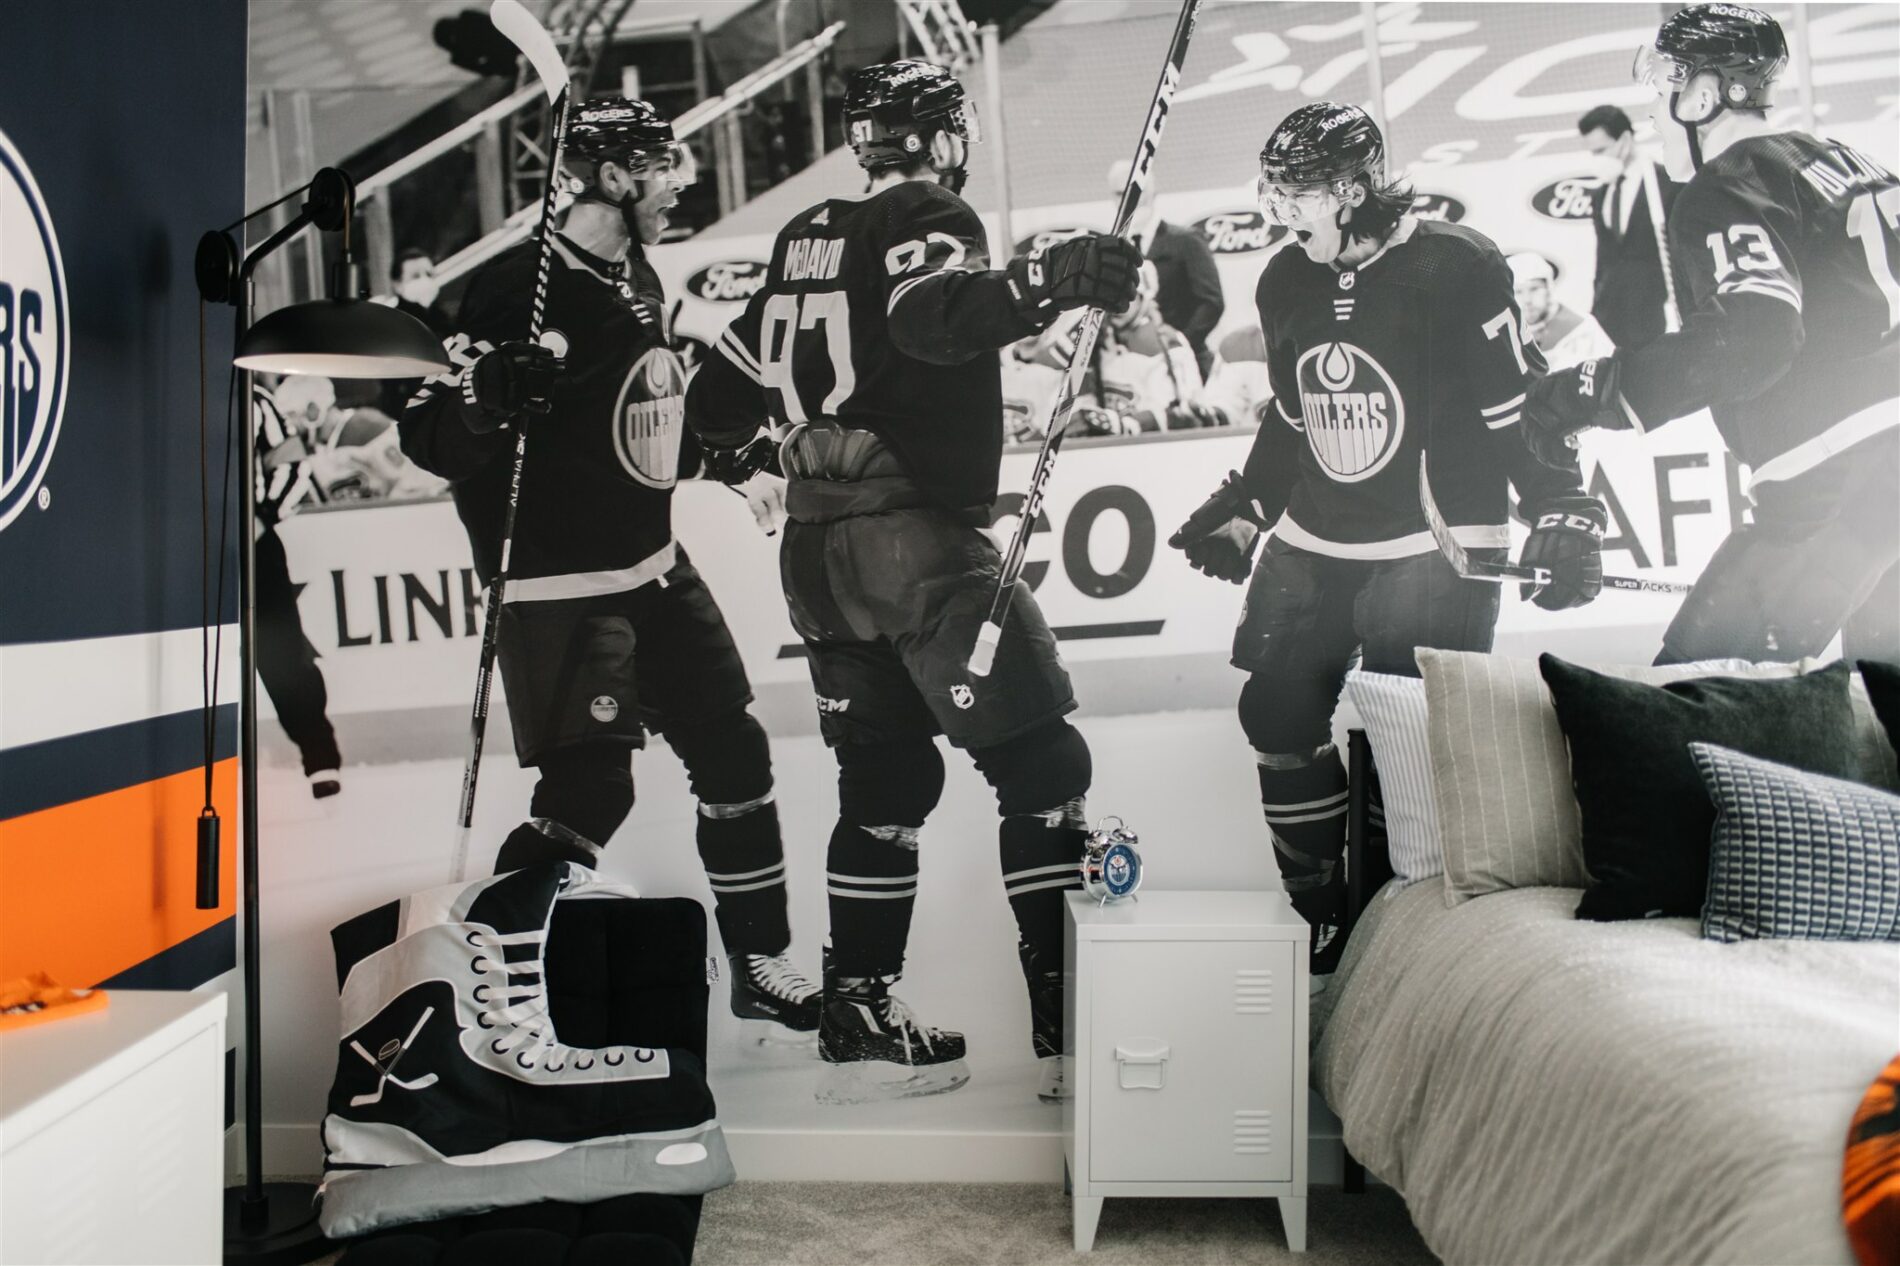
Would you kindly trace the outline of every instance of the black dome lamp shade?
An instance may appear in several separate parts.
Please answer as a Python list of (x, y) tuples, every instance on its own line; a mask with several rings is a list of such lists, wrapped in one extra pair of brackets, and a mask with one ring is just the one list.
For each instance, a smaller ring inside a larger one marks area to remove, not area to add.
[[(298, 231), (306, 224), (342, 233), (342, 256), (331, 272), (329, 298), (281, 307), (243, 330), (233, 361), (238, 368), (264, 373), (321, 375), (345, 379), (424, 378), (448, 368), (441, 341), (423, 322), (393, 307), (364, 301), (361, 274), (352, 254), (355, 184), (341, 169), (326, 168), (313, 179), (302, 214), (291, 222)], [(275, 234), (246, 263), (237, 284), (247, 281), (251, 264), (279, 243)]]
[(395, 308), (354, 298), (336, 297), (287, 306), (264, 316), (241, 339), (234, 362), (239, 368), (268, 373), (321, 375), (343, 379), (425, 378), (448, 368), (441, 341), (418, 319)]

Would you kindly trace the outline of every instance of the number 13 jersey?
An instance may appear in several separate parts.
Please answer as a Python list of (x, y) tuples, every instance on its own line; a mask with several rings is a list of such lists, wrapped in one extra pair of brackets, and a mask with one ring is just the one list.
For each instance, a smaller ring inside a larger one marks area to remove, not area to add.
[(912, 180), (862, 199), (828, 199), (793, 218), (777, 237), (764, 285), (715, 342), (688, 398), (692, 428), (716, 443), (743, 443), (763, 420), (781, 424), (823, 420), (876, 433), (927, 495), (953, 510), (986, 505), (995, 500), (1003, 435), (999, 348), (1036, 330), (1012, 311), (1003, 274), (990, 269), (984, 228), (971, 207), (932, 181)]

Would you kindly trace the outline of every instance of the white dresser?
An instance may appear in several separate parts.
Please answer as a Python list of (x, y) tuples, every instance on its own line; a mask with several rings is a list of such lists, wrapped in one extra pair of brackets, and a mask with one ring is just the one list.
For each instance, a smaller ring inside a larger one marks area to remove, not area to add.
[(183, 993), (112, 990), (105, 1010), (0, 1033), (0, 1263), (16, 1266), (62, 1263), (213, 1263), (221, 1261), (226, 997), (222, 992)]
[(1135, 900), (1101, 906), (1080, 893), (1067, 894), (1066, 1017), (1075, 1097), (1064, 1104), (1065, 1153), (1077, 1251), (1091, 1248), (1104, 1198), (1112, 1196), (1276, 1197), (1292, 1251), (1304, 1251), (1307, 1163), (1307, 926), (1280, 892), (1144, 892)]

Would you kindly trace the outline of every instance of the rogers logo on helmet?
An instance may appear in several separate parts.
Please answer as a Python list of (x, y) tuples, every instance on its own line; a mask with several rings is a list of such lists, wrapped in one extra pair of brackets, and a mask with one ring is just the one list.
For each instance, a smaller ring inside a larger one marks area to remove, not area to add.
[(711, 264), (692, 274), (685, 283), (688, 292), (698, 298), (713, 302), (745, 302), (763, 288), (768, 267), (759, 261), (723, 261)]
[(1193, 226), (1203, 236), (1213, 254), (1237, 254), (1265, 249), (1285, 235), (1286, 231), (1282, 226), (1268, 224), (1260, 212), (1253, 209), (1210, 214)]
[(1460, 201), (1447, 195), (1420, 192), (1414, 199), (1410, 213), (1421, 219), (1439, 220), (1454, 223), (1461, 222), (1466, 208)]
[(1554, 182), (1538, 190), (1531, 198), (1531, 206), (1539, 215), (1558, 220), (1589, 220), (1593, 214), (1593, 196), (1600, 183), (1585, 177), (1567, 177)]

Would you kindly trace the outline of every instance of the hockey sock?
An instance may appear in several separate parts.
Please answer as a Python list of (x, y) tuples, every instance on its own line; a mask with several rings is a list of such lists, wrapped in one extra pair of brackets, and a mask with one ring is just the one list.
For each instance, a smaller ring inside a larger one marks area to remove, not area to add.
[(901, 974), (917, 888), (919, 827), (897, 825), (861, 826), (841, 819), (832, 833), (827, 856), (827, 884), (830, 931), (827, 977), (893, 977)]
[(1332, 743), (1316, 749), (1297, 753), (1255, 753), (1264, 814), (1271, 833), (1278, 867), (1291, 902), (1309, 923), (1334, 922), (1338, 919), (1337, 883), (1340, 857), (1343, 851), (1348, 796), (1346, 771)]
[(1033, 1047), (1038, 1058), (1062, 1052), (1063, 892), (1081, 888), (1080, 867), (1086, 833), (1083, 803), (1079, 797), (1048, 813), (1011, 815), (1002, 820), (999, 835), (1003, 881), (1019, 932), (1019, 958), (1030, 997)]
[(600, 851), (598, 845), (552, 819), (536, 818), (515, 827), (501, 845), (495, 864), (495, 874), (502, 874), (545, 863), (574, 861), (591, 868), (597, 864)]
[(699, 804), (696, 841), (714, 896), (717, 923), (727, 954), (782, 955), (790, 944), (785, 877), (785, 863), (776, 808), (768, 793), (764, 801), (731, 805)]

